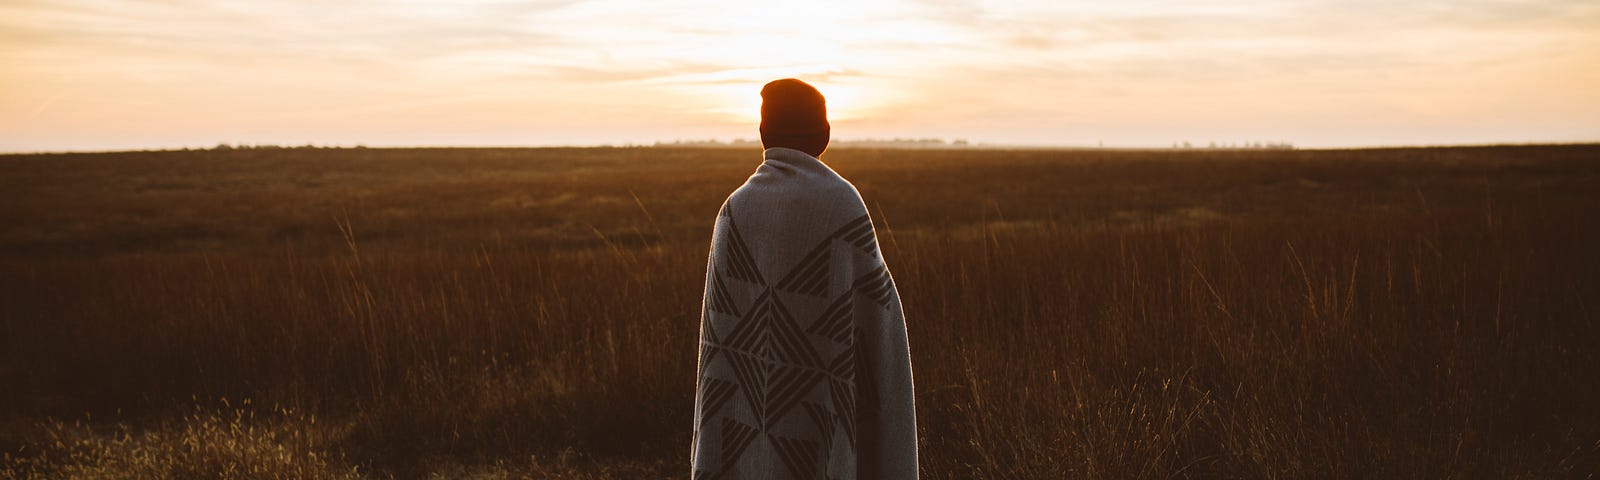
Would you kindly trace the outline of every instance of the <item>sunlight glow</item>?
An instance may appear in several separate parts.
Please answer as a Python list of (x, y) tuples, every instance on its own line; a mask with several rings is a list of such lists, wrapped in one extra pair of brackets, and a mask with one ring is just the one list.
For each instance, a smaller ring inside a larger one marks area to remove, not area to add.
[(1600, 29), (1600, 3), (1580, 0), (1419, 0), (1414, 2), (1230, 0), (1198, 3), (1154, 0), (1013, 2), (920, 0), (791, 2), (507, 0), (377, 2), (202, 0), (18, 0), (0, 4), (0, 151), (198, 146), (231, 143), (414, 145), (651, 143), (658, 140), (755, 138), (762, 83), (791, 76), (813, 83), (828, 96), (836, 138), (942, 137), (1015, 144), (1161, 146), (1177, 141), (1285, 141), (1307, 146), (1600, 140)]

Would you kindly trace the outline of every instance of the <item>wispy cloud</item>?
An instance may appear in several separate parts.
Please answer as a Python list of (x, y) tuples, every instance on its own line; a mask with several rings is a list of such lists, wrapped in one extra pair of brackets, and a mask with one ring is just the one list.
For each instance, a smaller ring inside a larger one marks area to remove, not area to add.
[(221, 141), (443, 144), (464, 139), (500, 144), (647, 141), (664, 138), (750, 136), (761, 82), (794, 75), (820, 84), (840, 118), (836, 130), (847, 136), (957, 136), (980, 140), (1041, 143), (1163, 144), (1182, 139), (1281, 140), (1323, 145), (1597, 139), (1600, 133), (1600, 37), (1600, 3), (1584, 0), (1363, 0), (1085, 1), (892, 0), (888, 1), (476, 1), (13, 0), (0, 5), (0, 149), (51, 149), (210, 144)]

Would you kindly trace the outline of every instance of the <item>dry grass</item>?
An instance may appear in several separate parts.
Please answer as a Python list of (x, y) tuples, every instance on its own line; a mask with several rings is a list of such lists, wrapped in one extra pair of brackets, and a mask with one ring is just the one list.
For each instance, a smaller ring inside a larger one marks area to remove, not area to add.
[(0, 475), (9, 478), (84, 478), (107, 479), (191, 478), (251, 478), (316, 479), (361, 478), (357, 469), (345, 466), (342, 458), (331, 458), (323, 451), (329, 429), (319, 427), (314, 417), (297, 415), (288, 409), (270, 411), (271, 418), (258, 418), (257, 410), (247, 403), (237, 408), (225, 404), (195, 411), (178, 419), (134, 427), (127, 424), (99, 425), (86, 421), (43, 420), (22, 431), (33, 441), (19, 452), (8, 452), (0, 468)]
[[(904, 298), (916, 370), (924, 472), (928, 478), (1133, 478), (1222, 477), (1553, 478), (1600, 472), (1600, 335), (1594, 301), (1600, 297), (1600, 146), (1549, 146), (1338, 151), (1210, 152), (839, 150), (825, 158), (864, 192)], [(244, 150), (1, 157), (0, 268), (0, 476), (52, 478), (341, 477), (624, 478), (684, 475), (699, 303), (712, 216), (723, 197), (755, 167), (750, 151), (644, 148), (512, 150)]]

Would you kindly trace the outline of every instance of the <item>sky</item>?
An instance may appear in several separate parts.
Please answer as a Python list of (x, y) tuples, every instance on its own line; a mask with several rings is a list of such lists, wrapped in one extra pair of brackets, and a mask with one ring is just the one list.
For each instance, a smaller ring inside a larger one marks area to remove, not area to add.
[(431, 0), (0, 0), (0, 151), (147, 149), (242, 144), (366, 146), (504, 146), (650, 144), (658, 141), (756, 139), (762, 83), (787, 76), (809, 81), (826, 95), (835, 139), (940, 138), (995, 145), (1161, 147), (1179, 143), (1287, 142), (1303, 147), (1600, 141), (1600, 2), (1592, 0), (1236, 0), (1229, 1), (1075, 0), (1016, 1), (916, 0), (705, 1)]

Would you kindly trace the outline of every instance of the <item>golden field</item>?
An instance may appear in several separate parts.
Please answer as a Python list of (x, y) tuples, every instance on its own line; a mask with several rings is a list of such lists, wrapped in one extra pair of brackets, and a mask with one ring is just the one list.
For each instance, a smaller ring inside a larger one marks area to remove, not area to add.
[[(822, 158), (858, 186), (870, 210), (905, 307), (916, 381), (923, 475), (927, 478), (1582, 478), (1600, 468), (1600, 145), (1348, 150), (831, 150)], [(0, 156), (0, 478), (686, 478), (700, 301), (712, 223), (720, 203), (761, 161), (754, 149), (638, 148), (565, 149), (360, 149), (266, 148)]]

